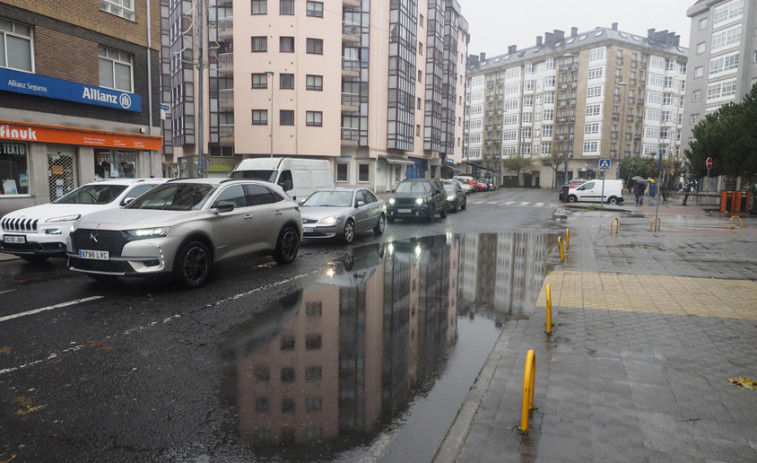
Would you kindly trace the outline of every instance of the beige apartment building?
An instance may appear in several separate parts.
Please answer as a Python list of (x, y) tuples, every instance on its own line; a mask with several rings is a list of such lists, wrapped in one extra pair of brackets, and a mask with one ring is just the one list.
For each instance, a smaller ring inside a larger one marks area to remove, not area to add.
[[(469, 29), (455, 0), (404, 0), (388, 2), (345, 0), (338, 2), (279, 0), (209, 0), (204, 22), (198, 15), (194, 3), (163, 0), (169, 25), (163, 41), (170, 59), (167, 63), (168, 75), (164, 80), (164, 96), (170, 99), (170, 122), (165, 124), (167, 140), (171, 147), (165, 154), (180, 176), (225, 175), (243, 158), (276, 156), (326, 158), (332, 163), (337, 184), (369, 186), (378, 192), (388, 191), (405, 177), (451, 176), (453, 169), (448, 167), (462, 160), (464, 75)], [(199, 24), (207, 24), (207, 41), (195, 40)], [(206, 59), (200, 58), (200, 44), (204, 44)], [(206, 157), (198, 170), (199, 153)], [(201, 92), (199, 70), (203, 69)]]
[[(599, 178), (599, 159), (609, 159), (609, 169), (603, 171), (605, 178), (617, 178), (620, 158), (628, 156), (680, 155), (680, 149), (687, 57), (687, 49), (680, 45), (679, 36), (672, 32), (648, 30), (646, 35), (621, 32), (615, 22), (610, 28), (600, 28), (580, 33), (573, 27), (568, 35), (559, 29), (538, 37), (535, 46), (519, 50), (516, 45), (509, 46), (506, 54), (490, 58), (483, 55), (469, 59), (467, 79), (464, 163), (474, 175), (491, 178), (500, 185), (553, 188), (572, 178)], [(527, 167), (519, 172), (509, 168), (507, 158), (520, 158)]]

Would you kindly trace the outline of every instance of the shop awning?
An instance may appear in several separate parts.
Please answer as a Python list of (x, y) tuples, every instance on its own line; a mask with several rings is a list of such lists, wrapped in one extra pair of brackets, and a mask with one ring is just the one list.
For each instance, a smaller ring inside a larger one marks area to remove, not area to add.
[(381, 155), (378, 158), (390, 164), (409, 165), (415, 165), (415, 163), (414, 162), (407, 159), (405, 159), (397, 157)]

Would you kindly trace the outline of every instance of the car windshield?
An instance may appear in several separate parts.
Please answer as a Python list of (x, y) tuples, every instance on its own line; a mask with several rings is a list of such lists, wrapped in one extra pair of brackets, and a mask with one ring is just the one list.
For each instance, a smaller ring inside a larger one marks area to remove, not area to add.
[(71, 192), (54, 202), (58, 204), (87, 204), (102, 205), (107, 204), (115, 200), (127, 187), (126, 185), (115, 185), (93, 184), (83, 186)]
[(337, 207), (348, 207), (352, 205), (352, 192), (348, 191), (319, 191), (312, 194), (303, 202), (302, 206)]
[(427, 193), (431, 191), (430, 184), (427, 182), (400, 182), (395, 191), (398, 193)]
[(240, 179), (248, 179), (271, 182), (271, 183), (275, 182), (277, 171), (275, 170), (241, 170), (232, 172), (231, 178)]
[(156, 187), (138, 198), (125, 207), (132, 209), (149, 209), (182, 211), (199, 210), (217, 188), (215, 185), (187, 183), (170, 183)]
[(455, 193), (456, 191), (455, 185), (453, 184), (446, 184), (446, 182), (443, 186), (446, 192), (449, 193)]

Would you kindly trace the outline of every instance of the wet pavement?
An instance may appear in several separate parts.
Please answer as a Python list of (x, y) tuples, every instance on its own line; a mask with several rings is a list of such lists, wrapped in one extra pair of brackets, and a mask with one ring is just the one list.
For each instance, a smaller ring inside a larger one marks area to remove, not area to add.
[[(757, 219), (742, 215), (745, 228), (731, 228), (730, 215), (710, 214), (697, 207), (673, 205), (659, 207), (660, 231), (649, 231), (656, 210), (655, 206), (634, 206), (601, 210), (571, 207), (556, 213), (556, 223), (571, 230), (564, 263), (556, 250), (550, 258), (555, 268), (546, 278), (532, 317), (509, 320), (434, 459), (438, 462), (579, 462), (594, 461), (633, 462), (757, 462), (757, 392), (732, 384), (728, 378), (757, 378)], [(531, 348), (535, 353), (535, 397), (527, 434), (520, 431), (525, 358)], [(546, 284), (552, 292), (552, 335), (546, 335)]]

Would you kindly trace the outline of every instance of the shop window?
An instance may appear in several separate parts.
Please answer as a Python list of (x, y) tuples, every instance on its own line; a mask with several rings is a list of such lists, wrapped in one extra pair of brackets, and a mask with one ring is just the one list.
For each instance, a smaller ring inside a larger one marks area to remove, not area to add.
[(0, 194), (5, 195), (29, 194), (28, 146), (23, 143), (0, 142)]
[(51, 201), (57, 200), (73, 190), (79, 185), (78, 178), (78, 172), (76, 168), (75, 155), (68, 153), (49, 153), (47, 157), (48, 159), (48, 167), (50, 174), (48, 180), (49, 192)]
[(100, 46), (99, 49), (99, 64), (100, 86), (113, 89), (129, 92), (133, 92), (133, 79), (132, 68), (133, 59), (131, 54), (118, 50)]
[(100, 178), (136, 178), (137, 174), (137, 153), (132, 151), (120, 151), (103, 149), (101, 150), (95, 150), (95, 173)]

